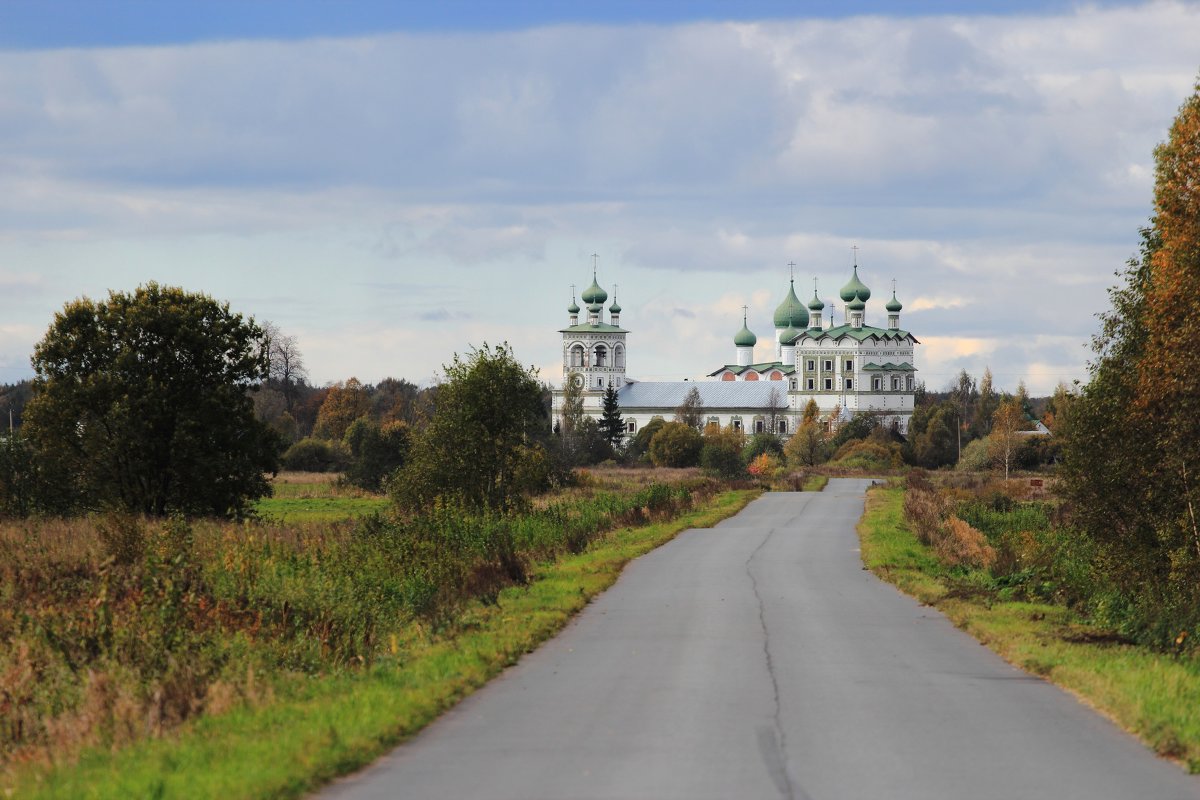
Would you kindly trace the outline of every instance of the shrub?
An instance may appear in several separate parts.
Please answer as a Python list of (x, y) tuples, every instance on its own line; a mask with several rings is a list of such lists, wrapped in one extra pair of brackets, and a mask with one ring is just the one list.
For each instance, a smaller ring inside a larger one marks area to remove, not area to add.
[(706, 428), (703, 437), (703, 445), (700, 456), (700, 465), (707, 473), (720, 477), (730, 479), (745, 475), (745, 465), (742, 459), (744, 437), (741, 431), (729, 429), (722, 430), (715, 425)]
[(350, 459), (350, 452), (343, 443), (308, 437), (297, 442), (287, 449), (281, 459), (284, 469), (296, 471), (323, 472), (341, 471), (347, 467)]
[(345, 471), (344, 480), (350, 484), (366, 490), (376, 492), (380, 490), (385, 478), (405, 463), (411, 443), (408, 426), (401, 421), (382, 425), (366, 417), (361, 417), (350, 424), (343, 441), (350, 453), (350, 462)]
[(694, 427), (678, 422), (670, 422), (664, 424), (650, 441), (649, 448), (650, 459), (655, 466), (664, 467), (689, 467), (698, 465), (703, 442), (702, 436)]
[(779, 437), (772, 433), (755, 433), (746, 445), (743, 455), (744, 461), (749, 464), (762, 454), (767, 453), (781, 460), (784, 455), (784, 447)]
[(935, 551), (940, 559), (949, 566), (959, 566), (987, 568), (996, 563), (997, 553), (981, 532), (957, 517), (952, 516), (943, 525), (934, 544)]
[(757, 478), (766, 478), (771, 477), (781, 470), (782, 466), (781, 460), (776, 456), (767, 452), (760, 454), (750, 462), (746, 470), (753, 476)]

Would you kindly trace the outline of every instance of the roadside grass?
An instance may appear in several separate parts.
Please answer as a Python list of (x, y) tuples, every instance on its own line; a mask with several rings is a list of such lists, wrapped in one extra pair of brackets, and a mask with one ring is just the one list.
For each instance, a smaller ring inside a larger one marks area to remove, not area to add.
[(159, 739), (142, 740), (116, 752), (98, 748), (85, 752), (76, 764), (20, 771), (12, 785), (0, 786), (0, 793), (19, 797), (126, 798), (130, 797), (295, 798), (335, 777), (361, 767), (404, 740), (556, 632), (595, 595), (614, 583), (626, 562), (649, 551), (689, 528), (709, 527), (741, 510), (760, 493), (752, 489), (716, 494), (705, 506), (665, 522), (613, 531), (593, 541), (582, 553), (535, 566), (529, 585), (502, 589), (493, 603), (472, 602), (450, 627), (434, 635), (414, 624), (391, 642), (390, 652), (366, 669), (332, 674), (313, 679), (297, 678), (278, 687), (274, 702), (244, 705), (221, 715), (200, 718)]
[(903, 489), (892, 486), (871, 489), (859, 530), (863, 562), (874, 573), (924, 603), (937, 607), (957, 626), (970, 633), (1014, 665), (1045, 678), (1066, 689), (1144, 741), (1155, 753), (1179, 762), (1193, 773), (1200, 773), (1200, 665), (1196, 659), (1162, 653), (1126, 643), (1107, 630), (1088, 624), (1066, 607), (1055, 604), (999, 600), (991, 591), (973, 591), (969, 574), (955, 573), (938, 561), (930, 548), (919, 543), (903, 518)]
[(818, 492), (823, 491), (829, 480), (829, 476), (816, 474), (807, 477), (802, 487), (802, 491), (806, 491)]

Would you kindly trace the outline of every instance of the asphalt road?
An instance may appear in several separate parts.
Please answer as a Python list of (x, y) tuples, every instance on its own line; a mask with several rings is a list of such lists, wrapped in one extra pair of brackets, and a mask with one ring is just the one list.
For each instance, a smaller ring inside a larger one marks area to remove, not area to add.
[(1200, 778), (1187, 776), (1059, 689), (1011, 667), (931, 609), (921, 606), (861, 569), (855, 531), (868, 481), (834, 479), (823, 493), (768, 494), (714, 529), (690, 531), (628, 566), (618, 583), (586, 609), (563, 633), (455, 708), (416, 738), (357, 775), (339, 781), (320, 795), (325, 798), (756, 798), (976, 800), (1026, 798), (1117, 800), (1200, 798)]

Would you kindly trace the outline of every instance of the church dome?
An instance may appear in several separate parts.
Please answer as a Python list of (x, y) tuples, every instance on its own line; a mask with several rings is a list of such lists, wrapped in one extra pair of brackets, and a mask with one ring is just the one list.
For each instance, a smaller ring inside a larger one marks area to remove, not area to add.
[(785, 346), (792, 346), (801, 335), (801, 331), (793, 326), (789, 326), (779, 335), (779, 342)]
[(743, 325), (734, 338), (735, 346), (742, 347), (751, 347), (757, 344), (757, 338), (755, 334), (748, 329), (745, 319)]
[(609, 309), (611, 314), (620, 314), (622, 310), (621, 306), (618, 303), (615, 298), (613, 302)]
[(844, 302), (849, 303), (857, 298), (859, 300), (864, 302), (870, 298), (871, 294), (869, 289), (859, 278), (857, 272), (857, 266), (855, 265), (852, 279), (840, 290), (840, 297)]
[(795, 293), (793, 280), (790, 285), (788, 294), (776, 310), (774, 314), (774, 327), (779, 328), (806, 328), (809, 321), (808, 312)]
[(824, 303), (817, 295), (816, 290), (814, 290), (814, 298), (809, 303), (807, 308), (811, 311), (822, 311), (825, 307)]
[(599, 302), (588, 304), (588, 309), (591, 314), (598, 314), (603, 311), (603, 305)]
[(851, 311), (861, 311), (865, 309), (865, 302), (860, 298), (856, 297), (847, 303), (847, 309)]
[(580, 312), (580, 308), (576, 302), (573, 299), (571, 304), (567, 309), (570, 314), (577, 314)]
[(592, 284), (582, 293), (581, 298), (585, 303), (592, 304), (602, 304), (608, 299), (608, 295), (606, 291), (600, 287), (594, 275)]
[(897, 313), (902, 310), (902, 304), (897, 299), (894, 290), (892, 298), (885, 306), (885, 308), (888, 312)]

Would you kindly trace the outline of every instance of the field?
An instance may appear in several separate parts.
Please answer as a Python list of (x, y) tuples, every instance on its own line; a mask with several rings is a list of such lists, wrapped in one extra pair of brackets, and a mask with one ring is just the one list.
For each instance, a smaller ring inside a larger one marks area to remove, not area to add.
[(261, 517), (278, 523), (299, 522), (329, 522), (350, 519), (385, 511), (389, 504), (385, 497), (368, 493), (354, 487), (339, 485), (337, 476), (326, 473), (283, 472), (273, 482), (274, 493), (272, 497), (260, 499), (255, 505), (255, 512)]
[[(557, 629), (594, 594), (612, 582), (625, 562), (689, 526), (707, 525), (739, 510), (755, 491), (717, 493), (717, 485), (690, 472), (667, 475), (671, 483), (656, 483), (650, 471), (591, 475), (519, 517), (473, 516), (448, 510), (406, 521), (380, 515), (283, 521), (270, 515), (247, 524), (112, 517), (0, 524), (0, 792), (49, 797), (210, 796), (293, 796), (370, 758), (414, 731)], [(279, 501), (381, 501), (343, 493), (327, 481), (287, 475)]]

